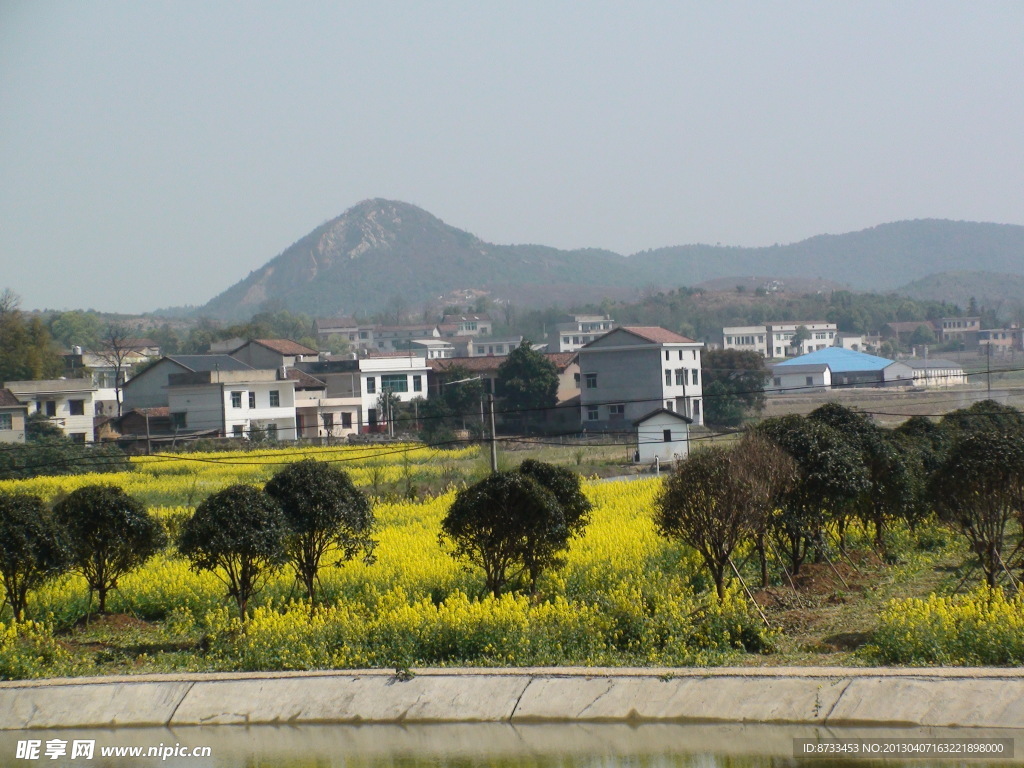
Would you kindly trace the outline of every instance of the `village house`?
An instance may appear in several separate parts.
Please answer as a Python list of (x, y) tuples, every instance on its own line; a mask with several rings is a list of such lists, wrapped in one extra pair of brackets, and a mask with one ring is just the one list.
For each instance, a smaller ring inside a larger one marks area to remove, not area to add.
[(186, 373), (253, 370), (251, 366), (228, 355), (175, 355), (163, 357), (153, 365), (125, 383), (122, 391), (123, 409), (160, 407), (170, 405), (167, 390), (170, 375)]
[(248, 369), (238, 370), (205, 370), (170, 374), (166, 388), (171, 425), (176, 429), (184, 431), (202, 431), (215, 430), (220, 436), (251, 437), (261, 434), (272, 440), (296, 440), (297, 430), (295, 415), (295, 380), (280, 377), (281, 372), (270, 369)]
[[(818, 391), (824, 388), (854, 387), (913, 386), (913, 370), (905, 363), (836, 347), (830, 347), (777, 363), (772, 369), (773, 382), (771, 389), (776, 393), (808, 391)], [(821, 370), (820, 366), (827, 366), (828, 374)], [(801, 376), (804, 381), (803, 385), (798, 382)], [(809, 365), (818, 370), (810, 370)]]
[(85, 443), (94, 442), (94, 420), (95, 416), (94, 397), (97, 390), (90, 379), (59, 379), (55, 380), (8, 381), (3, 385), (22, 404), (26, 406), (29, 413), (40, 413), (61, 429), (64, 435), (76, 442)]
[(675, 411), (671, 411), (664, 408), (658, 408), (640, 418), (633, 423), (636, 433), (637, 446), (635, 460), (643, 465), (657, 462), (671, 462), (685, 459), (689, 454), (689, 426), (692, 420)]
[(723, 327), (722, 333), (723, 337), (722, 349), (744, 351), (754, 351), (764, 356), (768, 355), (768, 346), (766, 341), (768, 332), (767, 327), (763, 325), (757, 326), (743, 326)]
[(565, 315), (554, 327), (554, 332), (557, 337), (557, 352), (562, 353), (576, 352), (584, 345), (594, 340), (598, 337), (618, 326), (608, 315), (582, 315)]
[(26, 439), (26, 421), (28, 413), (28, 406), (21, 402), (9, 389), (0, 388), (0, 443), (24, 443)]
[(960, 344), (963, 349), (971, 349), (977, 347), (981, 325), (981, 316), (969, 316), (967, 317), (943, 317), (940, 321), (941, 332), (940, 341), (945, 344), (956, 342)]
[(937, 388), (959, 386), (967, 383), (967, 374), (961, 365), (949, 360), (938, 358), (910, 358), (901, 361), (911, 368), (913, 384), (916, 387)]
[(623, 430), (656, 408), (664, 408), (690, 418), (695, 424), (703, 424), (703, 399), (701, 369), (701, 343), (659, 327), (624, 327), (613, 330), (582, 347), (577, 354), (580, 370), (580, 405), (582, 427), (588, 430)]
[(488, 314), (472, 314), (468, 313), (463, 315), (444, 315), (438, 328), (441, 336), (449, 338), (454, 337), (469, 336), (473, 337), (482, 336), (490, 336), (493, 332), (493, 321)]
[(289, 339), (258, 339), (248, 341), (229, 352), (232, 357), (245, 363), (254, 369), (276, 369), (293, 366), (300, 362), (315, 360), (319, 359), (319, 352)]

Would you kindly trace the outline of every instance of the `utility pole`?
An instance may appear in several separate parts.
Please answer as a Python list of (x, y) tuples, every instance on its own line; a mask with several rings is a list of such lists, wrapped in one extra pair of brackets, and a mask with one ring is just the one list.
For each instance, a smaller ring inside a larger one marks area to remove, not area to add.
[(150, 419), (150, 410), (145, 408), (146, 434), (146, 454), (147, 456), (151, 455), (151, 442)]
[(986, 347), (987, 352), (986, 357), (986, 365), (987, 387), (987, 396), (990, 400), (991, 398), (991, 341), (990, 339)]
[(489, 393), (487, 397), (488, 401), (490, 424), (490, 449), (491, 469), (492, 473), (497, 473), (498, 469), (496, 443), (495, 415), (494, 412), (494, 395)]

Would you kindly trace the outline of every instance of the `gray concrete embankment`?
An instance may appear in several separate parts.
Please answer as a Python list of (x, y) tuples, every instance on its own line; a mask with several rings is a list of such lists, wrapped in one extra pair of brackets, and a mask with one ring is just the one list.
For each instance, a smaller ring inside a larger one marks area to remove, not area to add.
[(172, 726), (232, 724), (496, 722), (722, 722), (1006, 728), (1024, 728), (1024, 669), (969, 669), (718, 668), (714, 669), (423, 669), (405, 681), (386, 671), (204, 674), (0, 682), (0, 729)]

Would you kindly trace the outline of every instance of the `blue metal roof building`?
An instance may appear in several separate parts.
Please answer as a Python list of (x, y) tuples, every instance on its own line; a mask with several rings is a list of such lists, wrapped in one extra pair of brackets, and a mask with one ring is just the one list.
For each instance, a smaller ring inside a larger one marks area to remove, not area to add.
[(810, 365), (827, 364), (833, 373), (852, 372), (881, 371), (895, 362), (892, 360), (838, 347), (829, 347), (790, 359), (775, 366), (777, 368), (795, 365)]
[(796, 366), (827, 365), (831, 372), (831, 387), (862, 386), (910, 385), (913, 380), (913, 370), (905, 363), (838, 347), (830, 347), (799, 356), (773, 366), (773, 371), (783, 375)]

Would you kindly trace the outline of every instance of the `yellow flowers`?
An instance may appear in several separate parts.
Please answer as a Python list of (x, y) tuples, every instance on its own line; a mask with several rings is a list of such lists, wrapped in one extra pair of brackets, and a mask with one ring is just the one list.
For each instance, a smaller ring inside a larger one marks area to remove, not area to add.
[[(189, 665), (225, 669), (298, 669), (440, 665), (685, 664), (721, 662), (739, 650), (765, 648), (771, 641), (741, 599), (719, 602), (706, 594), (696, 555), (658, 537), (650, 514), (661, 481), (648, 479), (631, 482), (586, 484), (585, 490), (595, 507), (585, 536), (572, 542), (563, 567), (541, 577), (537, 595), (506, 594), (497, 599), (484, 594), (482, 574), (464, 569), (443, 551), (438, 541), (439, 525), (454, 497), (454, 491), (418, 502), (377, 502), (376, 564), (353, 561), (322, 572), (322, 604), (313, 608), (299, 596), (292, 573), (281, 571), (256, 598), (250, 619), (244, 623), (229, 609), (224, 586), (211, 574), (194, 572), (172, 547), (120, 581), (110, 598), (110, 610), (164, 622), (167, 634), (207, 638), (208, 653)], [(407, 462), (389, 446), (184, 455), (174, 461), (162, 456), (133, 459), (134, 472), (115, 475), (55, 477), (4, 483), (52, 499), (91, 482), (110, 482), (145, 500), (173, 537), (200, 500), (235, 482), (263, 483), (285, 462), (309, 456), (323, 460), (346, 459), (340, 464), (363, 489), (402, 479), (413, 468), (422, 475), (451, 473), (449, 453), (442, 462), (431, 449), (412, 449)], [(62, 628), (75, 622), (85, 611), (87, 591), (80, 578), (67, 577), (38, 591), (29, 602), (30, 615)], [(32, 628), (33, 638), (49, 638), (48, 631)]]
[(883, 613), (872, 650), (885, 663), (963, 665), (1018, 665), (1024, 662), (1024, 596), (1020, 592), (1008, 599), (1001, 590), (983, 587), (967, 595), (947, 597), (932, 595), (923, 599), (893, 600)]

